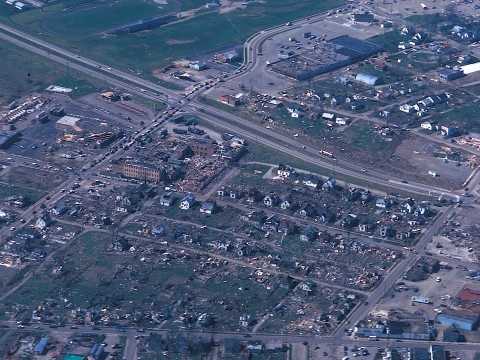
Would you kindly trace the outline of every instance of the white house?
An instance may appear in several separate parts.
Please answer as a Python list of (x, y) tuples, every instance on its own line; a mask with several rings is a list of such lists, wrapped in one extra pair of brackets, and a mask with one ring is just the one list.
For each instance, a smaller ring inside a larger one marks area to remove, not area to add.
[(194, 194), (189, 193), (182, 199), (180, 203), (179, 208), (183, 210), (187, 210), (191, 208), (195, 203), (195, 199), (193, 195)]
[(216, 203), (214, 202), (204, 202), (201, 207), (200, 210), (201, 213), (208, 214), (210, 215), (214, 213), (216, 209)]
[(399, 106), (399, 110), (406, 113), (410, 113), (414, 107), (412, 105), (408, 104), (404, 104)]
[(322, 117), (323, 119), (333, 121), (335, 118), (335, 114), (326, 112), (325, 111), (322, 115)]
[(433, 124), (431, 122), (425, 121), (427, 122), (422, 122), (421, 124), (421, 128), (427, 130), (432, 131), (434, 128)]
[(350, 121), (346, 118), (340, 118), (340, 117), (335, 120), (337, 121), (335, 121), (337, 125), (342, 126), (346, 126), (349, 122)]

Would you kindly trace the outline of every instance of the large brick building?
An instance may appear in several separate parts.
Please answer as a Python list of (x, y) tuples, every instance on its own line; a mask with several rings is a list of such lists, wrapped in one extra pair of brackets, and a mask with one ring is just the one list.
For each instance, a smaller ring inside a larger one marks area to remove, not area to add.
[(120, 170), (122, 174), (126, 177), (140, 180), (157, 184), (161, 182), (164, 178), (164, 172), (163, 168), (156, 167), (153, 165), (144, 163), (132, 162), (123, 162), (120, 166)]
[(217, 150), (217, 145), (214, 141), (207, 139), (195, 139), (195, 140), (189, 143), (189, 146), (192, 151), (194, 155), (205, 157), (208, 157), (213, 155)]

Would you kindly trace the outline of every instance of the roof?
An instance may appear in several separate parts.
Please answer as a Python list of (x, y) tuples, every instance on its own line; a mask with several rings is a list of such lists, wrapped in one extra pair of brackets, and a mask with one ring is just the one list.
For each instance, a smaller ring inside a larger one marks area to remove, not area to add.
[(457, 313), (441, 313), (437, 315), (437, 321), (445, 320), (450, 319), (456, 321), (463, 322), (474, 323), (478, 320), (478, 316), (479, 315), (467, 313), (469, 314)]
[(74, 354), (66, 354), (63, 358), (63, 360), (84, 360), (85, 358), (85, 356)]
[(48, 338), (46, 337), (42, 337), (35, 347), (35, 352), (42, 353), (45, 349), (48, 343)]
[(465, 75), (467, 75), (476, 72), (480, 71), (480, 62), (478, 62), (471, 64), (462, 66), (461, 68), (463, 71)]
[(47, 91), (59, 93), (70, 93), (74, 90), (73, 89), (59, 86), (55, 85), (51, 85), (46, 88)]
[(462, 73), (464, 72), (460, 69), (444, 68), (443, 68), (439, 70), (438, 71), (439, 74), (447, 75), (452, 74)]
[(81, 131), (81, 129), (78, 125), (78, 123), (80, 120), (80, 118), (75, 117), (67, 115), (65, 116), (64, 116), (57, 121), (57, 125), (61, 125), (71, 127), (75, 130), (77, 131)]
[(332, 39), (328, 41), (330, 42), (339, 45), (351, 51), (356, 55), (368, 56), (373, 54), (377, 52), (381, 49), (377, 44), (367, 41), (351, 37), (347, 35), (343, 35)]
[(373, 14), (368, 12), (366, 12), (362, 13), (354, 14), (354, 20), (360, 22), (370, 22), (374, 21), (375, 18)]
[(213, 210), (215, 208), (216, 204), (213, 202), (204, 202), (201, 206), (202, 209), (207, 210)]
[(363, 73), (358, 73), (355, 79), (358, 81), (364, 82), (365, 83), (374, 85), (379, 79), (379, 77), (371, 74)]
[(480, 301), (480, 291), (471, 289), (466, 287), (465, 287), (457, 294), (456, 298), (461, 301), (469, 302)]

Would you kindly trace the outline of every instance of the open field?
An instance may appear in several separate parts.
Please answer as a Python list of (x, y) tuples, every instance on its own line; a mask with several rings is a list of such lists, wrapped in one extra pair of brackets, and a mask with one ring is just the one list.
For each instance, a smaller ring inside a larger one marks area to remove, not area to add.
[[(59, 174), (38, 169), (32, 170), (34, 169), (22, 166), (11, 168), (7, 173), (0, 177), (0, 181), (4, 181), (10, 184), (24, 187), (34, 189), (40, 191), (47, 191), (61, 184), (65, 179), (62, 174)], [(36, 176), (32, 177), (32, 171), (35, 171), (35, 175)]]
[(75, 72), (55, 63), (49, 61), (42, 57), (31, 54), (31, 53), (1, 41), (0, 46), (1, 61), (2, 65), (0, 69), (0, 105), (8, 103), (21, 96), (36, 91), (40, 91), (52, 84), (68, 87), (74, 89), (73, 96), (79, 96), (94, 91), (96, 88), (93, 81)]
[(480, 109), (480, 105), (477, 101), (477, 103), (470, 103), (452, 110), (443, 113), (438, 116), (437, 119), (441, 125), (456, 126), (462, 129), (467, 129), (471, 132), (477, 133), (480, 132), (480, 122), (478, 119), (478, 114)]
[[(42, 11), (38, 10), (29, 11), (21, 14), (3, 14), (3, 21), (63, 46), (75, 49), (101, 61), (125, 68), (148, 73), (174, 59), (181, 57), (192, 57), (235, 45), (243, 41), (250, 35), (264, 28), (328, 9), (342, 4), (342, 0), (308, 0), (300, 2), (292, 0), (270, 0), (249, 4), (246, 9), (228, 12), (219, 16), (218, 11), (206, 11), (191, 19), (175, 23), (152, 30), (117, 36), (101, 34), (117, 26), (124, 25), (148, 17), (175, 12), (179, 8), (160, 9), (152, 3), (133, 0), (122, 0), (112, 5), (105, 3), (94, 2), (90, 5), (69, 7), (73, 2), (64, 2), (46, 7)], [(198, 1), (189, 1), (190, 7), (199, 6)], [(185, 2), (175, 1), (171, 4)], [(183, 5), (183, 10), (189, 7)]]
[(47, 193), (43, 192), (30, 188), (26, 188), (14, 185), (4, 184), (6, 183), (0, 183), (0, 199), (3, 200), (10, 197), (15, 196), (23, 196), (27, 204), (32, 204), (38, 201), (42, 197)]

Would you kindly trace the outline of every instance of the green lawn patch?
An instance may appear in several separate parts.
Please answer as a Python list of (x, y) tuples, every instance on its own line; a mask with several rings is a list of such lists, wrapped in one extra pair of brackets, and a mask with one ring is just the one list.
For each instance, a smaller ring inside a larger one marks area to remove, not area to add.
[(467, 131), (479, 133), (480, 131), (480, 103), (471, 103), (451, 110), (435, 117), (436, 121), (437, 119), (441, 125), (452, 126), (457, 126)]
[(249, 3), (246, 9), (219, 14), (217, 10), (205, 11), (194, 18), (154, 29), (133, 34), (116, 35), (104, 35), (111, 29), (146, 18), (172, 13), (201, 5), (199, 1), (169, 1), (169, 6), (159, 7), (151, 1), (121, 0), (111, 3), (96, 0), (77, 5), (72, 1), (64, 1), (45, 7), (41, 10), (33, 10), (18, 14), (7, 12), (2, 15), (3, 21), (50, 41), (69, 48), (108, 64), (147, 73), (166, 64), (171, 60), (183, 57), (193, 57), (242, 43), (247, 37), (260, 30), (344, 4), (344, 0), (267, 0), (260, 2)]
[(42, 91), (48, 86), (53, 84), (68, 87), (74, 89), (72, 96), (80, 96), (95, 91), (101, 84), (97, 81), (91, 79), (65, 67), (40, 56), (34, 55), (27, 51), (2, 41), (0, 45), (1, 68), (0, 66), (0, 104), (6, 104), (33, 91)]
[(38, 191), (30, 188), (26, 188), (18, 186), (1, 183), (0, 186), (0, 200), (4, 200), (7, 198), (14, 196), (24, 196), (27, 205), (35, 203), (47, 194), (43, 191)]

